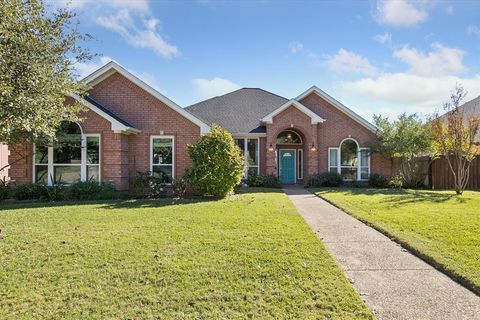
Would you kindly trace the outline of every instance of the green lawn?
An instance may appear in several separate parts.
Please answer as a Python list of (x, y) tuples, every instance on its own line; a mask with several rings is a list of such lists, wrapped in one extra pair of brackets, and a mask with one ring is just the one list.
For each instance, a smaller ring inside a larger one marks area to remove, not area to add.
[(480, 293), (480, 192), (466, 191), (463, 196), (455, 196), (453, 192), (377, 189), (320, 189), (316, 190), (316, 194), (340, 207), (357, 218), (368, 223), (387, 234), (394, 237), (450, 274)]
[(298, 214), (289, 199), (282, 193), (257, 190), (220, 201), (122, 201), (50, 205), (42, 204), (3, 205), (0, 209), (0, 318), (87, 318), (225, 319), (248, 318), (261, 319), (270, 318), (281, 319), (334, 318), (343, 319), (372, 318), (371, 314), (323, 245)]

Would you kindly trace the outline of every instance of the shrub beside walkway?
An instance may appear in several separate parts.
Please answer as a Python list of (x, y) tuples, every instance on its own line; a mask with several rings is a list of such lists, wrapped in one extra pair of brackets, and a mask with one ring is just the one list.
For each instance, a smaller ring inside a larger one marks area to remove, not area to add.
[(480, 297), (455, 282), (442, 273), (405, 250), (385, 236), (304, 189), (300, 188), (286, 188), (285, 191), (296, 206), (299, 212), (324, 243), (331, 254), (343, 268), (357, 290), (379, 319), (480, 319)]

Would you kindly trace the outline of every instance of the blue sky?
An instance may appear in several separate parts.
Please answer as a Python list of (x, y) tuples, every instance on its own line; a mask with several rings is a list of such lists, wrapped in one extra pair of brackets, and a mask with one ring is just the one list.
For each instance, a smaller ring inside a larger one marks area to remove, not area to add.
[(369, 120), (376, 114), (394, 116), (402, 112), (417, 112), (425, 115), (440, 108), (457, 82), (462, 83), (469, 93), (467, 98), (472, 99), (480, 95), (480, 1), (435, 1), (419, 0), (288, 2), (256, 1), (171, 1), (74, 0), (67, 4), (63, 0), (52, 5), (67, 5), (78, 12), (81, 31), (94, 36), (88, 45), (92, 51), (101, 55), (86, 64), (78, 65), (78, 73), (85, 75), (112, 59), (124, 66), (180, 105), (184, 106), (243, 87), (259, 87), (289, 98), (295, 97), (313, 85), (318, 86)]

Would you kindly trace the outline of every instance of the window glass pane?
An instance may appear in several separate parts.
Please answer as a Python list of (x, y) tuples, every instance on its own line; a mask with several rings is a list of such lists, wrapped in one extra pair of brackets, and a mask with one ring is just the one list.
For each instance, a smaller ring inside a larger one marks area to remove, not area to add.
[(279, 134), (276, 141), (277, 144), (301, 144), (302, 142), (300, 137), (296, 132), (286, 130), (288, 131), (284, 131)]
[(87, 180), (92, 180), (99, 181), (99, 166), (87, 166)]
[(362, 168), (361, 171), (361, 179), (364, 179), (365, 180), (369, 178), (368, 170), (368, 166), (367, 168)]
[(42, 163), (47, 164), (48, 162), (48, 147), (46, 146), (40, 146), (36, 145), (35, 148), (35, 163)]
[(344, 166), (356, 166), (357, 164), (357, 145), (354, 141), (350, 140), (347, 140), (342, 143), (341, 148), (341, 165)]
[(332, 167), (337, 167), (338, 163), (338, 150), (336, 149), (329, 149), (330, 154), (329, 158), (330, 160), (329, 166)]
[(246, 140), (242, 139), (234, 139), (236, 145), (240, 148), (242, 156), (244, 153), (244, 141)]
[(356, 180), (357, 178), (357, 168), (341, 168), (341, 175), (343, 179)]
[(298, 150), (298, 177), (299, 179), (303, 179), (303, 152), (302, 150)]
[(36, 165), (35, 168), (35, 182), (42, 182), (46, 184), (48, 183), (48, 166), (44, 165)]
[(99, 164), (99, 160), (100, 151), (99, 147), (100, 141), (99, 137), (87, 137), (87, 159), (86, 163), (89, 164)]
[(57, 132), (57, 140), (54, 145), (54, 163), (65, 164), (81, 164), (81, 132), (80, 128), (77, 123), (67, 122), (63, 122)]
[(338, 167), (330, 167), (329, 170), (329, 172), (333, 172), (337, 173), (338, 171)]
[(155, 138), (157, 139), (153, 139), (153, 164), (172, 164), (173, 146), (172, 139), (168, 138)]
[(54, 182), (56, 183), (60, 182), (67, 183), (73, 183), (80, 180), (80, 166), (55, 166), (54, 169)]
[(248, 139), (247, 143), (248, 159), (248, 164), (251, 165), (258, 165), (258, 140), (256, 139)]
[(248, 169), (248, 173), (249, 175), (253, 174), (258, 175), (258, 168), (256, 167), (249, 167)]
[(360, 151), (360, 166), (364, 167), (368, 167), (369, 163), (368, 164), (369, 154), (369, 150), (364, 149)]
[(172, 180), (172, 166), (153, 166), (153, 169), (152, 167), (153, 173), (152, 171), (153, 176), (161, 179), (161, 182), (166, 183), (170, 183)]

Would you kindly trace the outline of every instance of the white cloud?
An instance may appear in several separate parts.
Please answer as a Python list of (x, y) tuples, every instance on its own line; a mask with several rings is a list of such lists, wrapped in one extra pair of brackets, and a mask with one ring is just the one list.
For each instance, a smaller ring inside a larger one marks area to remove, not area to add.
[(373, 39), (373, 40), (382, 44), (391, 44), (392, 40), (392, 36), (391, 33), (387, 32), (383, 33), (385, 34), (379, 34), (374, 36)]
[(456, 83), (461, 83), (469, 93), (467, 100), (480, 95), (480, 74), (470, 78), (462, 78), (454, 76), (432, 77), (428, 77), (404, 73), (393, 73), (391, 74), (384, 74), (376, 78), (366, 78), (354, 81), (347, 81), (340, 84), (342, 89), (346, 91), (348, 95), (358, 95), (358, 100), (365, 99), (386, 105), (390, 109), (397, 107), (399, 111), (418, 112), (426, 114), (437, 110), (441, 110), (443, 103), (449, 100), (450, 93), (455, 87)]
[(294, 54), (295, 54), (303, 50), (304, 47), (302, 43), (296, 42), (290, 42), (288, 46), (289, 50)]
[(378, 73), (378, 69), (374, 66), (370, 64), (369, 60), (356, 53), (348, 51), (342, 48), (333, 56), (328, 56), (325, 62), (327, 66), (331, 71), (336, 72), (344, 72), (361, 74), (366, 75), (374, 75)]
[(110, 30), (118, 33), (131, 45), (136, 48), (145, 48), (152, 49), (157, 55), (169, 58), (179, 56), (180, 52), (177, 47), (165, 41), (161, 35), (157, 31), (158, 19), (152, 18), (147, 19), (142, 17), (141, 21), (143, 25), (139, 27), (132, 17), (127, 9), (120, 9), (115, 15), (105, 16), (101, 16), (96, 19), (96, 22), (100, 25)]
[(399, 0), (378, 0), (376, 6), (375, 16), (378, 22), (397, 27), (410, 27), (425, 21), (428, 16), (425, 6), (425, 1)]
[(216, 96), (222, 95), (226, 93), (240, 89), (239, 85), (229, 80), (220, 78), (215, 76), (212, 80), (206, 79), (200, 79), (202, 78), (193, 79), (192, 83), (197, 94), (202, 98), (210, 98)]
[(427, 76), (440, 76), (458, 74), (468, 70), (462, 62), (465, 52), (459, 49), (446, 47), (439, 43), (432, 44), (433, 51), (427, 53), (421, 52), (413, 48), (410, 48), (406, 46), (400, 49), (394, 51), (394, 57), (404, 62), (410, 66), (409, 72), (413, 74)]
[(468, 34), (474, 35), (480, 37), (480, 28), (478, 26), (474, 25), (469, 25), (466, 30)]
[(117, 9), (127, 9), (136, 11), (141, 12), (149, 12), (149, 7), (148, 0), (94, 0), (58, 0), (56, 1), (59, 6), (66, 7), (73, 9), (81, 9), (87, 7), (87, 4), (89, 7), (93, 6), (97, 7), (102, 6), (108, 6)]

